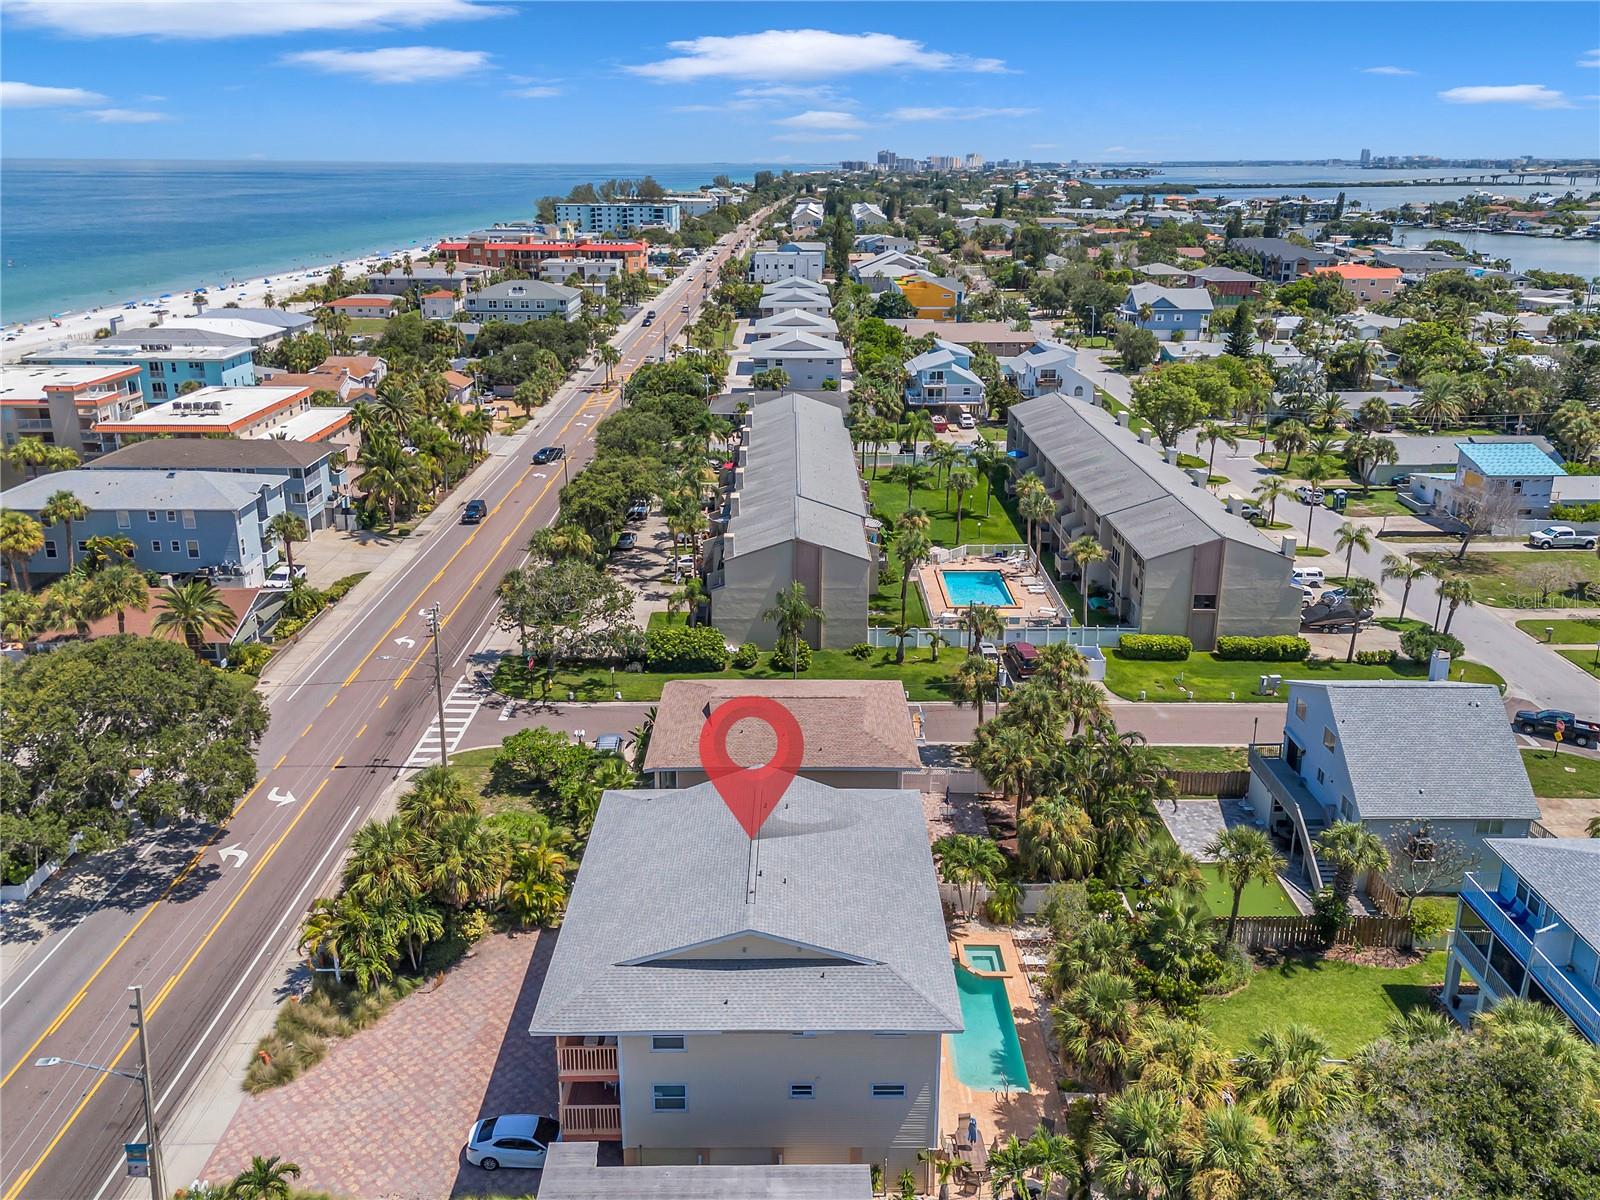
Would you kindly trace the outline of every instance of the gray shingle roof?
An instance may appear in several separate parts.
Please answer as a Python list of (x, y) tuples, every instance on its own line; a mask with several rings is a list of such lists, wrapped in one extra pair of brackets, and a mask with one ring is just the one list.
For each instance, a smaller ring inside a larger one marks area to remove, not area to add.
[(504, 299), (513, 298), (548, 299), (566, 301), (581, 294), (577, 289), (533, 279), (505, 280), (470, 293), (469, 300)]
[(1210, 312), (1215, 307), (1210, 294), (1205, 288), (1167, 288), (1153, 283), (1140, 283), (1132, 286), (1122, 307), (1122, 311), (1133, 311), (1145, 304), (1158, 307), (1164, 304), (1181, 311), (1193, 311)]
[(1519, 839), (1486, 839), (1486, 844), (1548, 903), (1570, 927), (1592, 947), (1600, 951), (1600, 838), (1523, 838)]
[(729, 530), (733, 535), (730, 558), (793, 540), (831, 548), (858, 558), (871, 557), (863, 524), (869, 513), (856, 468), (854, 450), (837, 407), (793, 393), (753, 407), (737, 515), (730, 519)]
[[(529, 1031), (535, 1035), (803, 1031), (955, 1032), (963, 1024), (919, 794), (912, 791), (837, 790), (797, 777), (752, 843), (710, 783), (682, 790), (607, 792), (602, 801)], [(707, 957), (708, 945), (730, 942), (729, 959)], [(694, 957), (674, 953), (696, 946)]]
[(1363, 819), (1432, 820), (1537, 819), (1541, 816), (1498, 691), (1493, 685), (1418, 681), (1349, 681), (1330, 683), (1293, 681), (1295, 686), (1325, 688), (1340, 747), (1351, 781), (1354, 801)]
[(236, 512), (255, 502), (262, 489), (281, 486), (281, 482), (268, 482), (229, 472), (184, 470), (176, 471), (89, 469), (82, 468), (40, 476), (0, 494), (0, 506), (36, 513), (57, 490), (71, 491), (92, 510), (183, 509)]
[(1249, 237), (1232, 239), (1228, 244), (1230, 249), (1235, 249), (1271, 260), (1290, 261), (1304, 260), (1313, 265), (1333, 263), (1336, 259), (1334, 254), (1311, 247), (1306, 247), (1282, 238)]

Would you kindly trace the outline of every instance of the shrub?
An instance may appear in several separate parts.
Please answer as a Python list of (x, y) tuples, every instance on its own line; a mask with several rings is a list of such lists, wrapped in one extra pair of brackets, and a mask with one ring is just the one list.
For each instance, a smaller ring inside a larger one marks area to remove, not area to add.
[(646, 661), (651, 671), (685, 673), (719, 671), (727, 668), (731, 657), (721, 632), (710, 626), (668, 626), (649, 629), (646, 638)]
[(1186, 635), (1128, 634), (1122, 637), (1119, 643), (1119, 651), (1124, 657), (1138, 660), (1181, 661), (1188, 658), (1193, 648), (1191, 640)]
[(489, 931), (489, 918), (481, 909), (472, 908), (451, 916), (452, 932), (463, 941), (471, 943), (483, 937)]
[(801, 641), (798, 645), (797, 662), (791, 660), (788, 646), (781, 646), (773, 651), (770, 661), (773, 672), (790, 673), (796, 670), (803, 673), (808, 670), (811, 664), (812, 650), (808, 643)]
[(1410, 920), (1413, 939), (1417, 943), (1429, 943), (1454, 926), (1456, 906), (1454, 901), (1436, 897), (1420, 897), (1413, 902), (1410, 914)]
[(229, 655), (229, 669), (235, 671), (257, 677), (275, 652), (273, 647), (257, 643), (251, 643), (234, 648)]
[(1012, 879), (1000, 879), (993, 884), (990, 895), (984, 905), (984, 916), (994, 925), (1009, 925), (1015, 923), (1019, 917), (1022, 900), (1022, 888)]
[(368, 572), (358, 572), (338, 579), (325, 590), (324, 595), (328, 603), (335, 603), (342, 599), (357, 584), (367, 576)]
[(309, 618), (284, 617), (277, 622), (272, 631), (275, 640), (282, 641), (290, 639), (308, 624)]
[(1393, 649), (1374, 649), (1358, 651), (1354, 659), (1358, 664), (1387, 666), (1392, 665), (1398, 660), (1399, 652)]
[(1259, 636), (1224, 636), (1217, 639), (1216, 659), (1274, 662), (1289, 662), (1304, 661), (1310, 653), (1310, 643), (1304, 638), (1292, 635)]
[(1417, 628), (1408, 631), (1401, 636), (1401, 648), (1407, 657), (1421, 663), (1428, 663), (1435, 649), (1445, 649), (1453, 660), (1464, 652), (1464, 644), (1454, 635), (1422, 628)]
[(758, 645), (752, 642), (747, 642), (740, 645), (731, 660), (733, 666), (741, 670), (748, 670), (753, 668), (759, 663), (760, 649)]
[(1313, 901), (1313, 919), (1320, 934), (1326, 943), (1332, 944), (1340, 931), (1348, 925), (1351, 919), (1351, 914), (1348, 907), (1336, 894), (1331, 886), (1326, 886), (1319, 890)]
[(1554, 504), (1550, 511), (1551, 517), (1556, 520), (1578, 523), (1587, 523), (1600, 522), (1600, 503), (1589, 503), (1587, 504)]
[(848, 648), (847, 653), (852, 657), (858, 660), (864, 661), (870, 657), (872, 653), (872, 648), (870, 644), (865, 642), (861, 642), (853, 645)]

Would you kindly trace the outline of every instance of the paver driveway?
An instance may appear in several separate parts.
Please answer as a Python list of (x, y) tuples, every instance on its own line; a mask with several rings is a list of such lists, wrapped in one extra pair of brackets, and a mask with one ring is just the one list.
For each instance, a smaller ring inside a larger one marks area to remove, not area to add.
[(427, 1200), (489, 1194), (527, 1195), (536, 1188), (538, 1172), (507, 1169), (491, 1174), (467, 1165), (461, 1155), (466, 1135), (477, 1118), (503, 1112), (553, 1113), (558, 1098), (552, 1042), (526, 1033), (555, 939), (553, 932), (536, 935), (488, 937), (437, 986), (414, 992), (373, 1028), (334, 1043), (322, 1063), (288, 1085), (246, 1099), (208, 1162), (204, 1177), (214, 1180), (232, 1175), (248, 1164), (251, 1154), (277, 1154), (303, 1168), (298, 1187), (367, 1200)]

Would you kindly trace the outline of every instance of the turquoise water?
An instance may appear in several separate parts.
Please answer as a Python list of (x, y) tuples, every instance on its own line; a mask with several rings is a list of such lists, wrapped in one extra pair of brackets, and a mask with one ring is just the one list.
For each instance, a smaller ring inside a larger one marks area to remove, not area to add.
[(1026, 1090), (1029, 1086), (1026, 1068), (1003, 979), (978, 977), (960, 965), (955, 970), (965, 1029), (953, 1036), (956, 1074), (963, 1084), (982, 1091)]
[(1003, 607), (1015, 605), (1015, 601), (1006, 584), (1001, 572), (992, 570), (941, 570), (940, 574), (948, 597), (954, 606), (963, 607), (978, 604)]
[(968, 966), (974, 970), (996, 973), (1004, 971), (1004, 962), (1001, 950), (998, 946), (986, 945), (965, 945), (963, 949), (963, 955)]

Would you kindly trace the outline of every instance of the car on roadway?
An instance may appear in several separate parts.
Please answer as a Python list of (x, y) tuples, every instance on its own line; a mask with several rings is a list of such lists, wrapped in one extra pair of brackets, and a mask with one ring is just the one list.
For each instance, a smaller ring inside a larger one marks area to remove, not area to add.
[(470, 1164), (489, 1171), (505, 1168), (540, 1169), (544, 1166), (547, 1147), (559, 1139), (560, 1125), (554, 1117), (523, 1114), (506, 1114), (480, 1120), (473, 1127), (466, 1146), (465, 1157)]
[(1323, 503), (1326, 494), (1322, 488), (1303, 484), (1295, 490), (1296, 497), (1303, 503), (1310, 505), (1319, 505)]
[(637, 535), (632, 532), (624, 532), (619, 535), (614, 547), (614, 551), (623, 552), (635, 549), (637, 545)]
[(532, 463), (536, 465), (543, 465), (558, 461), (565, 457), (565, 449), (560, 446), (545, 446), (536, 451), (532, 458)]
[(680, 312), (687, 315), (690, 311), (690, 307), (687, 303), (681, 306)]
[(631, 503), (626, 511), (625, 520), (630, 523), (636, 523), (644, 520), (648, 517), (650, 509), (648, 501), (636, 500)]
[(1597, 543), (1595, 535), (1578, 533), (1573, 527), (1562, 525), (1552, 525), (1530, 533), (1527, 540), (1530, 547), (1541, 549), (1568, 548), (1594, 549)]
[(1595, 745), (1600, 738), (1600, 724), (1578, 718), (1570, 711), (1551, 709), (1538, 710), (1519, 710), (1512, 719), (1517, 731), (1526, 735), (1553, 739), (1558, 722), (1562, 728), (1562, 740), (1576, 747), (1587, 747)]
[(460, 520), (462, 524), (478, 524), (486, 518), (488, 511), (488, 507), (485, 500), (480, 498), (471, 500), (464, 506)]

